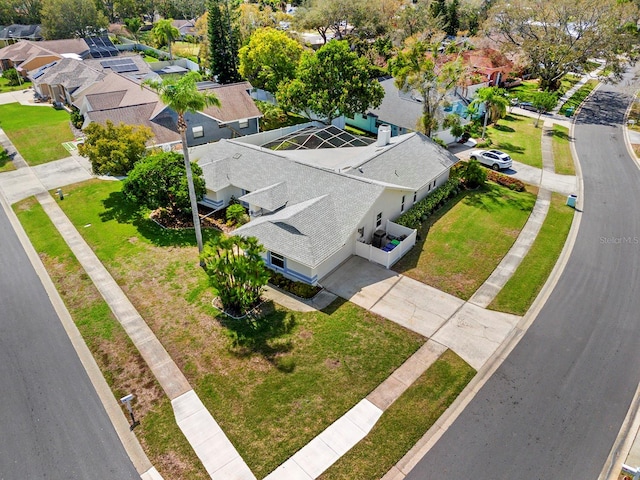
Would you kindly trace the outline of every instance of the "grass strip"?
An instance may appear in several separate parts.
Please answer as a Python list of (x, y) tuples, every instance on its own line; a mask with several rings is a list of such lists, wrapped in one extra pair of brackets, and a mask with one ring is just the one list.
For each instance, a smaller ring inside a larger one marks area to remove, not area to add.
[(5, 132), (15, 147), (20, 153), (28, 164), (32, 166), (64, 158), (70, 155), (64, 147), (62, 143), (74, 140), (69, 124), (70, 119), (68, 111), (62, 110), (56, 110), (52, 107), (38, 106), (25, 106), (18, 103), (0, 105), (0, 126)]
[(405, 455), (444, 412), (458, 396), (475, 374), (475, 370), (449, 349), (411, 386), (388, 408), (368, 435), (319, 477), (320, 480), (374, 480), (382, 477)]
[(128, 393), (134, 393), (136, 418), (142, 422), (135, 432), (151, 462), (166, 480), (175, 479), (206, 479), (208, 475), (176, 423), (170, 402), (160, 387), (143, 359), (91, 281), (38, 202), (32, 197), (13, 205), (17, 215), (46, 268), (65, 304), (111, 389), (116, 399)]
[(559, 174), (570, 175), (575, 175), (575, 169), (570, 147), (570, 143), (569, 128), (560, 125), (554, 124), (552, 132), (552, 147), (553, 151), (555, 172)]
[(572, 108), (574, 114), (577, 109), (587, 97), (592, 90), (597, 86), (599, 82), (594, 79), (590, 79), (567, 100), (561, 107), (559, 111), (559, 115), (566, 115), (567, 109)]
[(564, 245), (573, 220), (574, 210), (566, 205), (566, 197), (557, 193), (553, 193), (549, 211), (538, 235), (531, 248), (516, 271), (489, 306), (490, 309), (520, 315), (524, 315), (534, 301), (555, 265)]

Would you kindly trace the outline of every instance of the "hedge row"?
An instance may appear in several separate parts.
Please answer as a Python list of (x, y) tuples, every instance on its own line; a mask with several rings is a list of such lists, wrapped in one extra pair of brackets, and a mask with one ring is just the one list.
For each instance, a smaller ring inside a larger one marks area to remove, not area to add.
[(521, 181), (515, 178), (501, 174), (493, 170), (489, 170), (487, 175), (487, 179), (494, 182), (506, 187), (517, 192), (521, 192), (525, 190), (525, 184)]
[(460, 180), (457, 178), (449, 178), (444, 184), (436, 189), (426, 197), (415, 204), (406, 212), (397, 219), (395, 223), (414, 229), (419, 228), (420, 224), (427, 219), (427, 217), (440, 207), (450, 198), (458, 194), (460, 187)]

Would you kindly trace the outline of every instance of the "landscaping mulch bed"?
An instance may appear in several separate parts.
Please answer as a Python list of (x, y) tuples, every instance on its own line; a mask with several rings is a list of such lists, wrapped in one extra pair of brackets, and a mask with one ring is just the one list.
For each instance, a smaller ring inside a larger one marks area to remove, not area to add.
[[(199, 205), (198, 209), (200, 217), (201, 228), (214, 228), (227, 234), (235, 230), (236, 226), (228, 226), (226, 222), (226, 209), (219, 210), (215, 212), (205, 207)], [(193, 221), (191, 216), (183, 217), (177, 217), (172, 215), (166, 210), (161, 208), (153, 211), (150, 215), (151, 219), (164, 228), (171, 229), (178, 229), (193, 228)]]

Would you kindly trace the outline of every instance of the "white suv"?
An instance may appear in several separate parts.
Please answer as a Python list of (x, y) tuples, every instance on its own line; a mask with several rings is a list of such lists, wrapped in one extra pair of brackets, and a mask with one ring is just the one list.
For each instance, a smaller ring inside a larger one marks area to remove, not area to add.
[(494, 170), (508, 169), (512, 167), (512, 158), (507, 154), (497, 150), (476, 150), (471, 153), (470, 158), (477, 160), (482, 164), (488, 166)]

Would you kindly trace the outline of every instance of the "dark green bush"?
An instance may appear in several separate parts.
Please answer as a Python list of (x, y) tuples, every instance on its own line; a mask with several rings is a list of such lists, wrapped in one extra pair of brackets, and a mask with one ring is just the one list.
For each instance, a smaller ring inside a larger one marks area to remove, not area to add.
[(429, 216), (449, 199), (458, 194), (460, 187), (460, 180), (456, 177), (451, 177), (444, 184), (436, 189), (426, 197), (415, 204), (405, 213), (395, 220), (395, 223), (411, 228), (419, 228), (424, 218)]
[(278, 287), (279, 288), (299, 297), (307, 299), (316, 295), (321, 289), (320, 287), (314, 286), (304, 283), (291, 280), (285, 277), (281, 274), (271, 270), (271, 276), (269, 283)]

